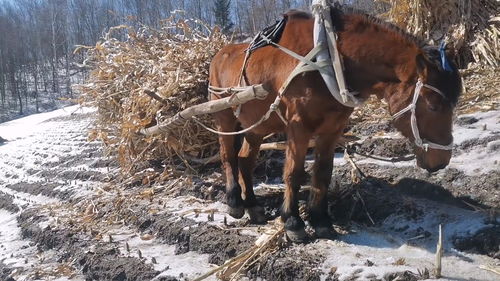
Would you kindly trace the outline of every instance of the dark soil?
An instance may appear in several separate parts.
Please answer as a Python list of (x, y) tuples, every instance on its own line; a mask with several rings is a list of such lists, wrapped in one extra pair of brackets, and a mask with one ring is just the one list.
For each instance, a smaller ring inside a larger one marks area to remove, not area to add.
[(452, 242), (457, 250), (479, 254), (485, 254), (496, 259), (500, 259), (500, 225), (495, 225), (489, 228), (482, 229), (472, 236), (468, 237), (461, 237), (457, 238)]
[(0, 209), (4, 209), (9, 211), (13, 213), (17, 213), (19, 211), (19, 207), (13, 203), (13, 201), (12, 196), (2, 192), (0, 192)]
[(161, 216), (146, 215), (138, 220), (137, 223), (141, 231), (156, 233), (158, 238), (162, 239), (165, 243), (176, 245), (176, 254), (181, 254), (190, 251), (195, 251), (199, 253), (209, 254), (209, 262), (214, 264), (221, 265), (225, 261), (241, 253), (251, 247), (255, 241), (255, 237), (243, 235), (239, 235), (236, 231), (226, 231), (206, 223), (200, 223), (187, 219), (172, 221), (169, 215), (162, 214)]
[(369, 155), (373, 155), (385, 157), (396, 157), (405, 156), (414, 152), (412, 146), (408, 140), (404, 138), (391, 139), (383, 138), (368, 138), (361, 143), (354, 145), (355, 151), (361, 153)]
[[(373, 164), (363, 164), (359, 166), (361, 170), (373, 180), (385, 182), (388, 187), (395, 187), (404, 194), (420, 197), (435, 201), (450, 203), (464, 208), (471, 209), (464, 201), (483, 208), (500, 208), (500, 190), (498, 184), (500, 181), (500, 171), (491, 171), (485, 174), (474, 176), (470, 176), (459, 170), (450, 168), (435, 174), (430, 174), (421, 169), (413, 167), (403, 167), (381, 166)], [(351, 183), (349, 171), (351, 166), (336, 166), (334, 171), (335, 177), (342, 186), (349, 186)]]
[[(489, 143), (496, 142), (494, 141), (500, 140), (500, 134), (497, 134), (480, 139), (476, 138), (467, 140), (463, 142), (459, 145), (456, 145), (454, 149), (454, 155), (458, 155), (463, 153), (465, 152), (469, 152), (473, 149), (479, 147), (487, 147)], [(492, 148), (490, 149), (492, 153), (499, 149), (500, 145), (494, 149)]]
[(62, 199), (68, 199), (75, 192), (67, 190), (63, 191), (55, 190), (60, 184), (47, 182), (37, 182), (33, 183), (21, 182), (20, 182), (6, 186), (9, 188), (21, 192), (28, 193), (34, 195), (43, 195), (48, 197), (52, 197)]
[[(153, 269), (151, 264), (147, 264), (144, 259), (140, 259), (135, 257), (127, 257), (121, 256), (117, 247), (114, 243), (100, 243), (85, 234), (73, 232), (71, 229), (55, 229), (48, 227), (42, 229), (38, 226), (38, 222), (43, 219), (41, 216), (37, 215), (37, 211), (33, 209), (24, 212), (18, 217), (18, 221), (21, 228), (23, 237), (28, 238), (35, 242), (41, 251), (46, 250), (53, 249), (57, 251), (59, 256), (58, 262), (70, 262), (75, 260), (75, 265), (79, 266), (86, 280), (111, 280), (115, 281), (135, 280), (139, 281), (152, 279), (160, 273)], [(177, 280), (172, 277), (166, 277), (158, 280)]]
[(10, 277), (10, 275), (14, 270), (14, 269), (9, 267), (6, 265), (1, 261), (0, 262), (0, 280), (7, 281), (16, 281), (14, 278)]
[(155, 271), (150, 264), (145, 264), (143, 260), (131, 257), (117, 257), (119, 251), (111, 245), (107, 245), (97, 248), (96, 250), (85, 253), (77, 262), (82, 268), (82, 272), (86, 277), (87, 280), (135, 280), (139, 281), (152, 279), (160, 273)]
[(479, 121), (480, 120), (476, 118), (471, 116), (461, 116), (463, 117), (459, 117), (455, 122), (455, 124), (462, 126), (471, 125)]
[(391, 121), (375, 122), (371, 122), (365, 121), (367, 122), (360, 122), (352, 126), (348, 126), (348, 131), (356, 135), (367, 136), (372, 136), (378, 134), (376, 133), (385, 132), (391, 132), (396, 131), (394, 127), (390, 122)]
[(427, 279), (429, 278), (420, 278), (415, 274), (413, 272), (407, 271), (403, 271), (405, 272), (399, 272), (386, 274), (384, 277), (384, 281), (400, 281), (398, 280), (405, 281), (415, 281), (420, 280)]

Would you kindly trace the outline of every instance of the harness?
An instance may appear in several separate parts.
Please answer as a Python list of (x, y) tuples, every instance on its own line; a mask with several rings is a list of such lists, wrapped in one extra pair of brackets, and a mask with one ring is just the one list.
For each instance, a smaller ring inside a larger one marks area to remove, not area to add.
[(411, 112), (411, 127), (412, 131), (415, 141), (414, 141), (416, 146), (422, 148), (426, 151), (430, 148), (434, 149), (447, 150), (452, 150), (453, 146), (453, 139), (449, 145), (443, 145), (424, 140), (420, 136), (417, 123), (416, 114), (416, 106), (422, 87), (425, 87), (431, 90), (440, 95), (445, 99), (447, 99), (443, 92), (436, 88), (430, 85), (424, 83), (419, 79), (416, 84), (413, 96), (412, 102), (407, 106), (392, 116), (392, 119), (395, 120), (401, 117), (405, 113), (409, 111)]
[[(226, 132), (218, 131), (208, 127), (195, 118), (196, 122), (209, 131), (222, 135), (236, 135), (250, 131), (270, 118), (274, 111), (286, 126), (288, 124), (279, 108), (283, 96), (291, 81), (299, 74), (314, 71), (319, 72), (333, 97), (341, 104), (348, 107), (354, 107), (362, 105), (364, 100), (356, 96), (357, 93), (349, 91), (345, 81), (343, 63), (337, 47), (337, 38), (331, 16), (331, 10), (328, 0), (313, 0), (312, 9), (315, 18), (314, 27), (314, 46), (306, 56), (302, 56), (287, 48), (278, 44), (280, 38), (286, 23), (286, 18), (263, 30), (256, 35), (245, 52), (245, 56), (238, 80), (238, 87), (220, 88), (209, 85), (208, 92), (218, 96), (223, 94), (239, 92), (245, 89), (245, 69), (251, 53), (258, 48), (271, 45), (300, 61), (289, 75), (279, 90), (275, 100), (269, 107), (268, 111), (254, 124), (242, 130), (235, 132)], [(411, 111), (411, 126), (415, 141), (415, 145), (426, 150), (430, 149), (451, 150), (453, 146), (453, 141), (447, 145), (442, 145), (424, 140), (420, 136), (415, 112), (418, 99), (422, 87), (428, 88), (446, 98), (440, 90), (418, 80), (415, 89), (412, 101), (408, 106), (392, 116), (394, 121), (407, 112)], [(241, 109), (240, 104), (234, 112), (235, 116), (239, 116)]]
[[(264, 46), (271, 45), (299, 61), (295, 68), (293, 69), (279, 90), (275, 100), (261, 119), (254, 124), (247, 128), (237, 132), (224, 132), (211, 129), (195, 119), (194, 120), (209, 131), (223, 135), (234, 135), (247, 132), (259, 125), (271, 117), (271, 113), (275, 112), (283, 123), (287, 126), (287, 122), (279, 108), (282, 98), (292, 80), (298, 75), (306, 72), (317, 71), (321, 74), (331, 94), (337, 101), (345, 106), (351, 107), (360, 106), (364, 101), (356, 97), (356, 93), (352, 93), (347, 89), (343, 71), (343, 67), (337, 47), (336, 43), (337, 37), (334, 31), (330, 10), (330, 6), (326, 0), (314, 0), (312, 7), (313, 13), (315, 17), (314, 34), (314, 46), (306, 56), (302, 56), (287, 48), (277, 43), (282, 33), (286, 23), (286, 18), (265, 29), (257, 34), (249, 45), (245, 52), (245, 56), (238, 80), (238, 87), (222, 88), (216, 87), (209, 85), (208, 89), (209, 93), (219, 96), (229, 93), (233, 93), (245, 89), (245, 70), (249, 57), (253, 51)], [(241, 109), (241, 105), (234, 110), (235, 117), (239, 116)]]

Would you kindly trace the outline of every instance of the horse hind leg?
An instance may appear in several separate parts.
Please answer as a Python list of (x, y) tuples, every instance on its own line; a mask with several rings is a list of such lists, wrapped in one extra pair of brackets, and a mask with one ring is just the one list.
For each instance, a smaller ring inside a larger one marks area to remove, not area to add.
[(328, 211), (327, 193), (331, 180), (333, 165), (334, 150), (340, 134), (336, 133), (337, 134), (325, 135), (321, 135), (316, 139), (315, 152), (315, 161), (313, 167), (313, 173), (312, 184), (309, 197), (308, 206), (310, 218), (310, 222), (314, 229), (318, 238), (334, 238), (336, 234), (332, 227)]
[(253, 188), (253, 173), (256, 161), (260, 148), (260, 146), (263, 140), (263, 136), (247, 133), (245, 136), (243, 143), (238, 155), (239, 181), (243, 190), (244, 204), (251, 221), (258, 224), (265, 223), (267, 220), (264, 213), (264, 209), (260, 206), (257, 203)]
[[(227, 213), (235, 218), (239, 218), (243, 217), (245, 211), (244, 204), (241, 194), (242, 189), (238, 182), (238, 169), (237, 150), (236, 146), (237, 144), (235, 136), (231, 136), (219, 135), (220, 150), (220, 154), (226, 178), (226, 201), (228, 208)], [(226, 132), (235, 131), (237, 127), (237, 121), (231, 111), (223, 111), (214, 115), (219, 130)]]

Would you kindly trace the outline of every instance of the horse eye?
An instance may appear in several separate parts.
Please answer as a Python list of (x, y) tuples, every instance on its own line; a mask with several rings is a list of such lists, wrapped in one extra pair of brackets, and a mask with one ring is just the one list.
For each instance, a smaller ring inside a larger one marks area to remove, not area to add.
[(433, 104), (429, 104), (428, 107), (429, 110), (435, 112), (439, 110), (439, 106)]

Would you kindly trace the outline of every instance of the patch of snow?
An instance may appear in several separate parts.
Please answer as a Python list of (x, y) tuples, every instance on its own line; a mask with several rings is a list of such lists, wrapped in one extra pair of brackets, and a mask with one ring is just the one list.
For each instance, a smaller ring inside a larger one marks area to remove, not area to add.
[[(500, 170), (500, 150), (492, 151), (492, 145), (487, 145), (485, 146), (475, 146), (470, 152), (465, 152), (457, 156), (452, 157), (449, 167), (456, 168), (463, 171), (468, 175), (475, 175), (485, 173), (492, 170)], [(475, 118), (479, 120), (471, 125), (455, 126), (454, 133), (455, 144), (459, 145), (469, 140), (478, 139), (483, 139), (495, 135), (500, 135), (500, 110), (492, 111), (469, 114), (462, 116)]]
[(492, 110), (494, 111), (471, 113), (473, 114), (465, 114), (458, 117), (475, 117), (478, 121), (472, 124), (466, 125), (455, 125), (453, 133), (454, 139), (455, 144), (460, 144), (467, 140), (477, 138), (481, 139), (495, 134), (500, 134), (500, 110)]
[(23, 267), (31, 264), (34, 262), (29, 260), (36, 251), (35, 247), (29, 245), (27, 241), (21, 239), (21, 232), (17, 224), (16, 214), (0, 209), (0, 225), (2, 226), (0, 229), (0, 250), (0, 260), (3, 260), (3, 263), (11, 267)]
[(22, 138), (44, 130), (46, 129), (47, 125), (42, 123), (52, 118), (59, 117), (68, 116), (75, 113), (82, 113), (93, 112), (97, 110), (94, 108), (86, 107), (82, 107), (78, 105), (75, 105), (45, 113), (35, 114), (0, 124), (0, 136), (5, 139), (12, 140)]
[[(439, 280), (499, 280), (495, 274), (478, 268), (478, 265), (495, 264), (495, 259), (486, 256), (464, 253), (457, 251), (453, 248), (452, 241), (454, 237), (472, 234), (488, 226), (486, 215), (422, 199), (415, 201), (418, 209), (425, 210), (424, 216), (415, 220), (406, 218), (401, 215), (392, 215), (388, 217), (380, 228), (372, 228), (361, 226), (354, 226), (349, 234), (340, 236), (338, 241), (319, 240), (315, 248), (325, 251), (327, 258), (322, 267), (325, 272), (330, 272), (333, 266), (342, 280), (359, 273), (360, 280), (366, 280), (372, 277), (382, 278), (387, 273), (409, 270), (415, 273), (419, 270), (428, 269), (431, 273), (434, 268), (435, 252), (439, 224), (443, 224), (444, 248), (445, 253), (442, 260), (442, 273), (444, 277)], [(428, 237), (415, 238), (417, 231), (428, 231)], [(367, 264), (367, 260), (372, 261), (374, 265)], [(394, 229), (406, 229), (397, 231)]]

